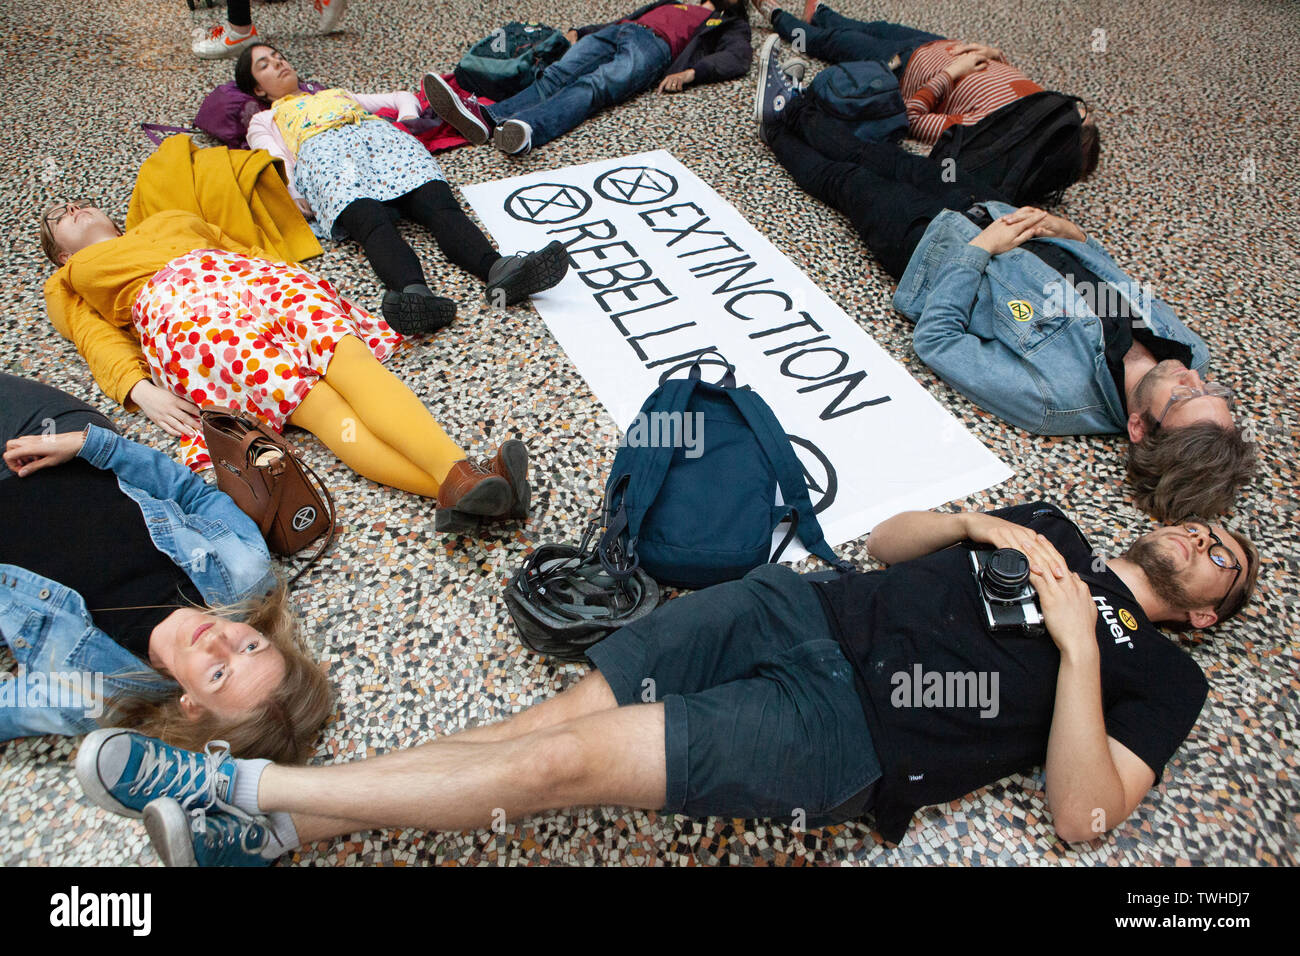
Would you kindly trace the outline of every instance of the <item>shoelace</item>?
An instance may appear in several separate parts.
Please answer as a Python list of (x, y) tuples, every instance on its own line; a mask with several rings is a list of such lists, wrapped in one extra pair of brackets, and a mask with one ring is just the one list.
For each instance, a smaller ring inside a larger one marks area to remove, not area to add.
[(224, 24), (217, 24), (205, 30), (201, 28), (195, 29), (191, 34), (194, 39), (199, 40), (213, 40), (224, 39), (233, 44), (242, 42), (248, 38), (248, 36), (244, 36), (236, 38), (227, 38)]
[(261, 818), (255, 818), (245, 814), (222, 814), (209, 819), (202, 809), (193, 811), (191, 818), (191, 827), (196, 834), (202, 834), (205, 847), (211, 849), (239, 844), (241, 850), (246, 853), (256, 853), (264, 849), (272, 836), (269, 827), (260, 822)]
[(220, 765), (229, 754), (229, 744), (225, 741), (210, 741), (205, 747), (202, 769), (198, 764), (199, 754), (187, 751), (176, 751), (151, 741), (145, 745), (145, 753), (128, 792), (135, 797), (142, 791), (153, 793), (161, 786), (176, 789), (194, 788), (192, 792), (181, 801), (182, 808), (188, 811), (201, 798), (206, 796), (206, 802), (194, 812), (216, 805), (227, 807), (216, 796), (211, 785)]

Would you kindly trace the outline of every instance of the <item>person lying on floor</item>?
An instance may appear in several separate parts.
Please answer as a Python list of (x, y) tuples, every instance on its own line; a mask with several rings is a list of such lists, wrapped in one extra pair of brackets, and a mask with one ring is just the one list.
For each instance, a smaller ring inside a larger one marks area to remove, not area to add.
[(746, 12), (746, 0), (706, 0), (699, 4), (654, 0), (616, 23), (589, 25), (566, 32), (573, 46), (521, 93), (490, 106), (462, 101), (436, 73), (425, 74), (424, 93), (434, 111), (475, 146), (489, 142), (507, 155), (520, 156), (563, 135), (603, 109), (625, 101), (658, 83), (658, 92), (681, 92), (685, 87), (734, 79), (746, 75), (752, 58), (751, 31)]
[(258, 43), (242, 51), (234, 69), (238, 89), (268, 103), (270, 108), (252, 116), (246, 138), (251, 149), (264, 149), (284, 162), (292, 194), (321, 237), (356, 239), (385, 288), (381, 310), (391, 326), (405, 333), (411, 322), (428, 331), (448, 325), (455, 317), (455, 301), (435, 294), (428, 286), (421, 262), (395, 226), (399, 215), (428, 228), (447, 258), (485, 283), (484, 297), (492, 308), (509, 307), (560, 282), (568, 271), (568, 257), (558, 239), (536, 252), (503, 257), (461, 208), (437, 162), (417, 139), (368, 111), (395, 108), (400, 120), (417, 117), (420, 108), (414, 95), (405, 91), (371, 95), (334, 88), (312, 93), (301, 90), (298, 74), (278, 49)]
[(763, 96), (757, 108), (760, 136), (802, 189), (846, 215), (878, 261), (899, 283), (893, 306), (915, 323), (913, 342), (917, 355), (944, 380), (983, 408), (1027, 431), (1047, 435), (1125, 433), (1130, 441), (1126, 471), (1139, 507), (1163, 522), (1223, 514), (1255, 473), (1255, 449), (1234, 422), (1232, 390), (1201, 378), (1210, 360), (1205, 342), (1180, 322), (1170, 307), (1122, 271), (1097, 240), (1070, 221), (1034, 208), (1012, 208), (993, 190), (957, 168), (955, 180), (939, 164), (892, 145), (858, 139), (850, 126), (827, 112), (813, 93), (796, 91), (772, 57), (760, 77)]
[[(756, 0), (756, 6), (782, 39), (796, 44), (796, 50), (833, 63), (873, 60), (883, 63), (897, 74), (908, 117), (910, 136), (932, 146), (947, 129), (959, 125), (974, 125), (1005, 106), (1044, 90), (1008, 61), (1002, 51), (985, 44), (956, 41), (904, 25), (881, 21), (864, 22), (839, 15), (826, 4), (811, 0), (805, 5), (802, 21), (784, 9), (781, 0)], [(1087, 178), (1097, 166), (1101, 145), (1094, 115), (1081, 105), (1082, 122), (1074, 145), (1081, 155), (1077, 182)]]
[(0, 742), (37, 734), (80, 735), (104, 725), (132, 727), (179, 747), (198, 749), (217, 736), (235, 753), (292, 762), (304, 760), (332, 710), (332, 695), (321, 667), (307, 652), (258, 527), (229, 497), (158, 452), (119, 436), (109, 419), (72, 396), (43, 384), (0, 373), (0, 589), (0, 635), (20, 665), (0, 681)]
[[(207, 757), (169, 749), (166, 767), (205, 760), (204, 773), (148, 775), (143, 755), (159, 745), (136, 732), (104, 730), (88, 736), (77, 757), (77, 776), (91, 801), (116, 813), (142, 814), (155, 847), (168, 865), (262, 863), (305, 843), (386, 826), (458, 831), (565, 807), (615, 805), (700, 816), (764, 818), (814, 829), (872, 813), (884, 838), (899, 843), (916, 808), (948, 802), (1014, 772), (1044, 764), (1047, 800), (1058, 835), (1067, 842), (1087, 842), (1122, 824), (1146, 797), (1197, 720), (1209, 686), (1196, 662), (1157, 628), (1208, 628), (1237, 615), (1253, 592), (1260, 559), (1249, 539), (1222, 526), (1191, 522), (1144, 533), (1122, 556), (1103, 561), (1061, 509), (1041, 501), (986, 513), (906, 512), (881, 523), (870, 535), (869, 551), (889, 568), (815, 583), (781, 565), (766, 564), (745, 576), (671, 601), (587, 650), (594, 670), (569, 689), (506, 720), (372, 759), (323, 767), (295, 768), (232, 758), (210, 745)], [(990, 629), (970, 546), (998, 547), (1029, 578), (1047, 634)]]
[(348, 466), (370, 480), (437, 500), (436, 530), (476, 533), (483, 520), (526, 517), (529, 497), (527, 448), (518, 440), (505, 441), (491, 460), (472, 460), (443, 430), (416, 394), (381, 365), (403, 338), (388, 325), (341, 297), (329, 282), (241, 243), (191, 213), (175, 210), (154, 213), (124, 233), (104, 212), (84, 200), (54, 204), (41, 218), (42, 248), (59, 269), (46, 286), (47, 310), (55, 327), (75, 344), (104, 393), (130, 410), (137, 408), (180, 442), (187, 465), (196, 470), (212, 466), (197, 418), (201, 407), (229, 407), (256, 417), (279, 432), (289, 423), (312, 432)]

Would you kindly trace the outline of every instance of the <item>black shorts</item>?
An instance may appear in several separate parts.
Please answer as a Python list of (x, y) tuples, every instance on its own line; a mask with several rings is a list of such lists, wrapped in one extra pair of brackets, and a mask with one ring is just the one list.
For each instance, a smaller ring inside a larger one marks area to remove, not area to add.
[(607, 680), (620, 706), (661, 700), (664, 706), (668, 812), (780, 820), (806, 829), (841, 822), (868, 811), (881, 768), (866, 724), (851, 665), (843, 654), (811, 584), (781, 565), (763, 565), (743, 578), (676, 599), (589, 649), (587, 656)]

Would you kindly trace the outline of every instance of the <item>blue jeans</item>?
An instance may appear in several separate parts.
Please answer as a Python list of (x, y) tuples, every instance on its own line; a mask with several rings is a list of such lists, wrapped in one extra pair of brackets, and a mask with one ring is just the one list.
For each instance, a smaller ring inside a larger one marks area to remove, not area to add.
[(805, 23), (781, 9), (773, 16), (773, 26), (781, 37), (790, 42), (797, 42), (801, 32), (803, 52), (832, 63), (875, 60), (886, 64), (896, 54), (902, 60), (896, 71), (900, 76), (915, 49), (942, 36), (885, 21), (864, 22), (844, 17), (823, 4), (817, 8), (811, 23)]
[(490, 117), (497, 123), (512, 119), (523, 121), (532, 128), (531, 145), (540, 146), (566, 133), (605, 107), (627, 100), (658, 80), (670, 63), (669, 45), (649, 29), (632, 23), (611, 25), (576, 42), (561, 59), (546, 69), (534, 83), (516, 95), (487, 108)]

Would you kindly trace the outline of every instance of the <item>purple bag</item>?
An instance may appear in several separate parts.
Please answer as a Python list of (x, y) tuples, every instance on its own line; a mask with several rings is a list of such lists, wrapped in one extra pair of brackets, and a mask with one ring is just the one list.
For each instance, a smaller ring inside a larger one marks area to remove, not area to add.
[[(249, 149), (246, 138), (249, 123), (255, 114), (269, 107), (257, 98), (241, 91), (232, 80), (219, 86), (206, 96), (194, 121), (195, 126), (214, 137), (228, 147), (238, 149)], [(316, 83), (301, 83), (302, 89), (313, 93), (325, 88)]]

